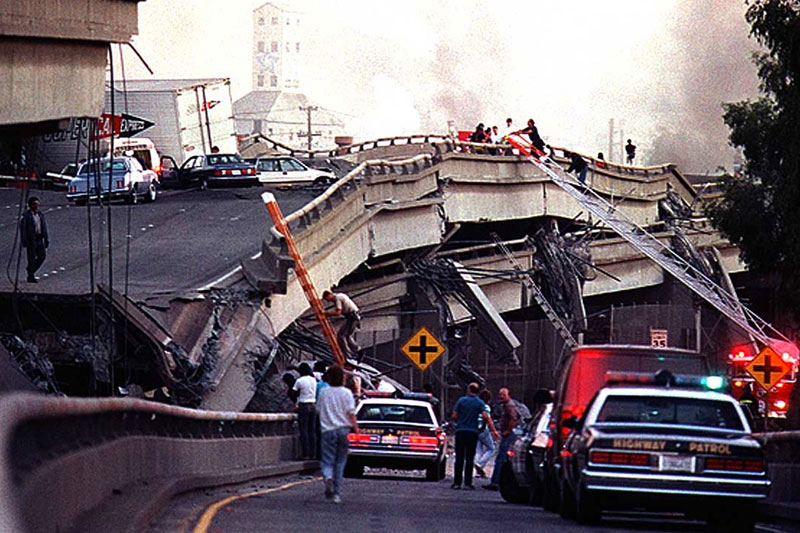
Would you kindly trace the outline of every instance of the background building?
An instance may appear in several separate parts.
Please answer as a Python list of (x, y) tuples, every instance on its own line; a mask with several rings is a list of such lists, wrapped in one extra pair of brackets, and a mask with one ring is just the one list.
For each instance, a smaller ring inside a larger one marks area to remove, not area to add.
[(304, 46), (301, 39), (302, 35), (301, 27), (302, 19), (301, 13), (282, 9), (271, 3), (267, 3), (253, 11), (254, 34), (253, 59), (253, 90), (300, 91), (301, 85)]
[(313, 102), (302, 92), (305, 69), (304, 62), (304, 30), (302, 13), (284, 9), (271, 3), (266, 3), (253, 11), (252, 91), (235, 102), (233, 106), (237, 133), (241, 135), (261, 134), (289, 146), (306, 148), (310, 145), (312, 149), (322, 149), (335, 147), (334, 137), (345, 135), (345, 124), (337, 114)]

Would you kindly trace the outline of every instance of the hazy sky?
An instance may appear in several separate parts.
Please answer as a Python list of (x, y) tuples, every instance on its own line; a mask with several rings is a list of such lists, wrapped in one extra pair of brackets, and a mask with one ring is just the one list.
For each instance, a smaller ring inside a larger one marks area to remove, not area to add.
[[(689, 170), (704, 171), (724, 165), (730, 168), (734, 152), (725, 150), (727, 131), (721, 120), (721, 103), (757, 95), (756, 73), (749, 58), (756, 45), (749, 37), (742, 0), (541, 0), (513, 3), (457, 0), (387, 2), (380, 0), (295, 0), (273, 4), (303, 12), (304, 46), (308, 72), (304, 92), (323, 107), (340, 112), (357, 140), (414, 133), (445, 133), (448, 118), (456, 121), (457, 129), (473, 129), (478, 121), (502, 126), (507, 115), (521, 125), (531, 116), (548, 142), (592, 154), (608, 150), (609, 119), (614, 118), (625, 138), (632, 138), (643, 156), (653, 163), (672, 161)], [(139, 34), (133, 42), (159, 78), (231, 77), (234, 100), (251, 90), (252, 10), (265, 2), (257, 0), (148, 0), (139, 4)], [(125, 64), (129, 78), (149, 77), (132, 54), (126, 54)]]

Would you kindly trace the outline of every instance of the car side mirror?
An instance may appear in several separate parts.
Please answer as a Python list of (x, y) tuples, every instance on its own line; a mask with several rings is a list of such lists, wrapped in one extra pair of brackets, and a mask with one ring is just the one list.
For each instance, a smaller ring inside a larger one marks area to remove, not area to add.
[(575, 428), (576, 427), (578, 422), (578, 418), (572, 416), (568, 418), (567, 418), (562, 421), (562, 426), (571, 430)]

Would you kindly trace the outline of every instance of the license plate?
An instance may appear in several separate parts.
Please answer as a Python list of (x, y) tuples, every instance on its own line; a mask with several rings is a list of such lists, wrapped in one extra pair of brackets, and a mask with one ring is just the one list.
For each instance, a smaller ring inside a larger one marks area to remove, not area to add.
[(695, 472), (695, 457), (687, 456), (661, 455), (659, 458), (659, 471), (668, 471), (691, 472)]
[(239, 170), (233, 170), (232, 173), (234, 175), (240, 175), (241, 173), (241, 171)]
[(397, 444), (398, 442), (398, 437), (394, 435), (383, 435), (381, 441), (384, 444)]

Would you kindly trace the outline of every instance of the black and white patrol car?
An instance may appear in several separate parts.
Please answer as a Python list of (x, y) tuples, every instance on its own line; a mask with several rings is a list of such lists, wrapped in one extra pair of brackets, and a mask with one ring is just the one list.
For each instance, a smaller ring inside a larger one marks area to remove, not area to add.
[(635, 509), (651, 511), (681, 511), (691, 517), (707, 520), (711, 526), (748, 532), (753, 528), (756, 516), (755, 503), (767, 495), (770, 487), (761, 445), (753, 437), (745, 414), (732, 396), (699, 387), (702, 380), (681, 377), (662, 372), (655, 375), (612, 376), (608, 386), (601, 389), (590, 402), (581, 420), (573, 422), (574, 427), (561, 452), (561, 510), (563, 516), (574, 516), (584, 522), (597, 521), (602, 510)]
[(425, 470), (427, 480), (438, 481), (445, 477), (447, 454), (447, 438), (435, 414), (432, 402), (436, 400), (428, 393), (371, 393), (360, 401), (355, 411), (360, 432), (348, 434), (350, 448), (345, 473), (349, 478), (363, 475), (365, 466), (376, 468), (389, 468), (405, 470)]

